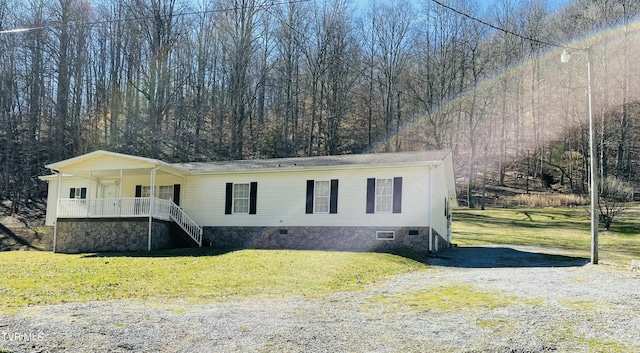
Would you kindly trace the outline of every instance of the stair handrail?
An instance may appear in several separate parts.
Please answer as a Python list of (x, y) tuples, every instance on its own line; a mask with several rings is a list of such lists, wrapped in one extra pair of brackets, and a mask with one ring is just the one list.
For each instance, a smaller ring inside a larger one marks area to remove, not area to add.
[(185, 211), (171, 200), (169, 200), (170, 204), (170, 209), (169, 216), (200, 246), (198, 247), (202, 247), (203, 228), (196, 223)]

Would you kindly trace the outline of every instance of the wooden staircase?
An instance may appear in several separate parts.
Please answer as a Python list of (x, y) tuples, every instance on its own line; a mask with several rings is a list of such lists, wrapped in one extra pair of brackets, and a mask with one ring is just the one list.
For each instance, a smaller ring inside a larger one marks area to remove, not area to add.
[(191, 239), (197, 243), (199, 247), (202, 247), (203, 235), (203, 228), (200, 226), (187, 215), (182, 208), (177, 205), (171, 200), (155, 199), (154, 211), (153, 214), (162, 218), (166, 217), (177, 224)]

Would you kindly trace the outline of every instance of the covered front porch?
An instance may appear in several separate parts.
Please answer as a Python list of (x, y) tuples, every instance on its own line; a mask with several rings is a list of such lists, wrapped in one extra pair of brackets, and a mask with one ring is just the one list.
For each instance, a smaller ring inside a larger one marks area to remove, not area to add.
[(196, 243), (202, 247), (202, 228), (186, 214), (180, 204), (182, 186), (187, 182), (184, 171), (177, 169), (166, 163), (158, 160), (103, 151), (98, 151), (89, 154), (48, 165), (54, 175), (41, 178), (49, 181), (49, 203), (56, 205), (54, 215), (47, 214), (47, 225), (54, 225), (54, 252), (59, 220), (72, 221), (86, 219), (100, 219), (104, 222), (110, 219), (114, 222), (126, 219), (148, 218), (149, 251), (151, 249), (152, 223), (156, 220), (176, 223)]

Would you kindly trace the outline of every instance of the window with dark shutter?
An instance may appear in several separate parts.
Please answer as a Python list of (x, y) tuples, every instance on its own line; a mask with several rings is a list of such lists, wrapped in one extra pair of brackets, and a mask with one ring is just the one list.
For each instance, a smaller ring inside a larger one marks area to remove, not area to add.
[(330, 201), (330, 208), (329, 213), (332, 214), (337, 214), (338, 210), (338, 181), (337, 179), (333, 179), (331, 180)]
[(305, 213), (307, 214), (311, 214), (313, 213), (314, 205), (314, 187), (315, 183), (314, 180), (307, 180), (306, 187), (306, 204)]
[(367, 186), (366, 207), (366, 213), (370, 214), (374, 213), (375, 209), (375, 202), (376, 192), (375, 188), (376, 184), (376, 179), (374, 178), (368, 178), (367, 181)]
[(384, 178), (380, 179), (372, 178), (367, 178), (367, 196), (366, 213), (401, 213), (402, 205), (402, 177), (396, 177), (392, 178)]
[(249, 214), (256, 214), (257, 212), (257, 182), (251, 182), (250, 185)]
[(70, 188), (69, 198), (72, 199), (86, 199), (87, 197), (87, 188), (85, 187), (81, 187), (83, 188)]
[(338, 179), (333, 179), (331, 180), (307, 180), (306, 190), (305, 214), (322, 213), (336, 214), (338, 209)]
[(174, 184), (173, 189), (173, 201), (175, 204), (179, 206), (180, 204), (180, 193), (181, 185), (179, 184)]
[(396, 177), (392, 180), (394, 180), (393, 193), (393, 213), (401, 213), (402, 197), (402, 177)]
[(225, 200), (225, 214), (229, 215), (232, 214), (233, 194), (233, 183), (226, 183)]
[(225, 198), (225, 214), (245, 213), (252, 214), (257, 214), (257, 182), (252, 182), (250, 183), (240, 183), (236, 184), (232, 183), (226, 183)]

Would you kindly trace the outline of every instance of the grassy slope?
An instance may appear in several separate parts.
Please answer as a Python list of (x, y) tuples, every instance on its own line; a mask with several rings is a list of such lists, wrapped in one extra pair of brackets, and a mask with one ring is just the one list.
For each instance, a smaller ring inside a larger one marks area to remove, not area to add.
[[(559, 248), (582, 256), (589, 257), (590, 251), (590, 230), (589, 215), (581, 208), (554, 208), (552, 209), (520, 209), (458, 210), (454, 212), (453, 232), (452, 241), (460, 245), (516, 245), (539, 246), (553, 248)], [(599, 233), (599, 260), (621, 264), (627, 266), (631, 258), (640, 258), (640, 217), (630, 216), (614, 224), (610, 231), (605, 232), (601, 229)]]
[(318, 296), (337, 291), (359, 289), (386, 276), (414, 271), (424, 268), (422, 263), (391, 254), (306, 251), (285, 251), (245, 250), (219, 254), (212, 253), (205, 249), (189, 249), (135, 254), (85, 255), (67, 255), (42, 252), (0, 252), (0, 310), (35, 304), (43, 304), (124, 298), (137, 299), (149, 298), (172, 299), (183, 299), (191, 301), (214, 301), (255, 296)]

